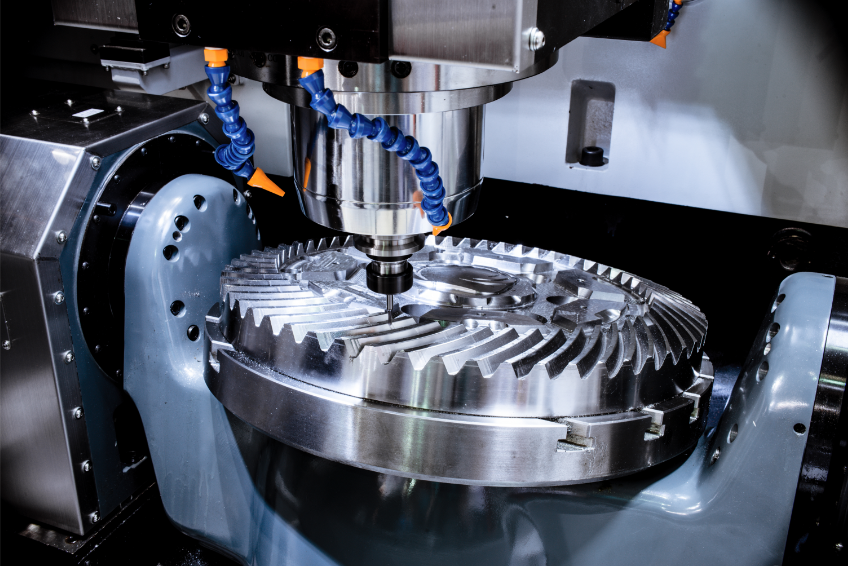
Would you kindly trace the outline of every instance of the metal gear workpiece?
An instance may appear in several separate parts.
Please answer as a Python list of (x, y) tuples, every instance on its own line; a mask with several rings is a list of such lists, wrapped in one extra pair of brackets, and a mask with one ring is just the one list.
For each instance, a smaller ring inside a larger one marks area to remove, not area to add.
[(704, 430), (713, 377), (712, 366), (702, 350), (708, 324), (704, 315), (689, 301), (665, 287), (611, 267), (561, 253), (495, 242), (429, 236), (409, 260), (414, 274), (412, 288), (398, 296), (392, 312), (386, 312), (384, 296), (369, 290), (365, 278), (369, 257), (355, 247), (351, 238), (270, 248), (234, 259), (221, 276), (221, 302), (206, 316), (209, 353), (206, 381), (215, 396), (235, 415), (278, 440), (320, 456), (364, 468), (442, 482), (489, 485), (553, 485), (588, 482), (635, 472), (674, 457), (692, 447)]

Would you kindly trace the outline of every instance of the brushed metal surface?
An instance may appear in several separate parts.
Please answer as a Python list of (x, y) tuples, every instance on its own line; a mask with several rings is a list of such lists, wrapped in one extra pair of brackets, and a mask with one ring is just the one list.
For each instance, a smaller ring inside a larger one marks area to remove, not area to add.
[(135, 2), (131, 0), (101, 0), (97, 2), (90, 2), (83, 0), (52, 0), (52, 5), (55, 25), (59, 25), (126, 32), (138, 32), (138, 22)]
[(0, 256), (0, 291), (11, 338), (9, 350), (0, 350), (1, 381), (0, 410), (0, 483), (4, 500), (28, 516), (80, 535), (92, 527), (90, 515), (99, 509), (93, 473), (83, 472), (82, 463), (90, 458), (85, 417), (75, 419), (74, 410), (82, 405), (75, 362), (66, 363), (65, 356), (74, 350), (67, 321), (67, 300), (56, 305), (55, 294), (64, 290), (57, 260), (50, 259), (32, 260), (4, 252)]
[(449, 0), (439, 0), (424, 2), (412, 0), (389, 0), (390, 23), (392, 31), (389, 50), (390, 60), (445, 62), (518, 72), (533, 64), (535, 53), (529, 49), (529, 30), (536, 26), (537, 0), (467, 0), (460, 2)]
[[(214, 113), (206, 102), (122, 91), (105, 90), (76, 100), (71, 108), (62, 100), (34, 108), (39, 114), (34, 116), (28, 113), (12, 117), (4, 121), (2, 131), (3, 135), (84, 148), (95, 155), (106, 156), (196, 120), (202, 112), (210, 116), (209, 128), (213, 127)], [(86, 109), (100, 109), (105, 112), (91, 116), (88, 122), (72, 115)]]
[[(352, 139), (346, 132), (328, 129), (325, 117), (312, 109), (293, 107), (292, 112), (294, 174), (302, 206), (308, 218), (327, 227), (350, 233), (368, 235), (403, 235), (424, 233), (433, 230), (419, 206), (422, 195), (414, 169), (394, 154), (386, 151), (378, 144), (362, 139)], [(484, 106), (478, 106), (449, 112), (393, 116), (387, 116), (388, 123), (413, 136), (432, 151), (434, 161), (438, 163), (446, 191), (445, 203), (456, 224), (471, 216), (476, 208), (481, 176)], [(310, 176), (306, 178), (308, 161)]]
[(96, 173), (87, 162), (89, 157), (81, 148), (52, 143), (41, 143), (31, 140), (0, 135), (0, 231), (2, 238), (0, 245), (3, 252), (29, 258), (58, 257), (64, 247), (56, 241), (60, 230), (69, 233)]

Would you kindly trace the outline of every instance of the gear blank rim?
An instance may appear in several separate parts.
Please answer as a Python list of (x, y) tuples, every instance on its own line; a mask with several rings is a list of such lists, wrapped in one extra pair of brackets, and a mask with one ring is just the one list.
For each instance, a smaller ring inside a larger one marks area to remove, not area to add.
[[(370, 261), (349, 242), (327, 241), (269, 249), (236, 259), (222, 274), (222, 302), (207, 315), (207, 385), (219, 401), (239, 418), (278, 440), (316, 455), (367, 469), (428, 480), (475, 485), (552, 485), (588, 482), (628, 474), (670, 459), (693, 446), (704, 429), (712, 384), (712, 369), (702, 350), (707, 321), (691, 303), (663, 287), (608, 267), (567, 255), (502, 244), (429, 237), (424, 248), (411, 259), (419, 285), (399, 299), (399, 307), (421, 307), (439, 285), (482, 298), (497, 296), (490, 310), (447, 307), (434, 300), (431, 312), (461, 311), (460, 323), (396, 314), (391, 324), (378, 296), (371, 296), (361, 281), (362, 269), (351, 271), (339, 257)], [(528, 283), (536, 289), (535, 304), (517, 301), (515, 308), (504, 307), (512, 287), (525, 297)], [(422, 280), (432, 265), (439, 265), (438, 281)], [(491, 282), (473, 278), (490, 271), (502, 273)], [(450, 266), (457, 266), (458, 280), (451, 280)], [(335, 270), (334, 263), (344, 263), (347, 269)]]

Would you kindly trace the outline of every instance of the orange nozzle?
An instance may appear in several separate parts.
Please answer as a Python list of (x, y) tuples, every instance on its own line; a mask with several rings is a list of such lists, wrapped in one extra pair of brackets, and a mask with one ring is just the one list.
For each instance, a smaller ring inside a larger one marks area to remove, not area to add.
[(308, 77), (315, 72), (322, 69), (324, 64), (324, 60), (319, 58), (302, 57), (298, 57), (298, 67), (302, 72), (302, 78)]
[(449, 221), (446, 225), (442, 226), (434, 226), (433, 229), (433, 235), (436, 236), (443, 231), (448, 229), (451, 226), (452, 222), (452, 215), (448, 212), (449, 217)]
[(421, 203), (423, 199), (423, 194), (421, 190), (416, 190), (413, 194), (413, 203), (414, 207), (419, 209), (422, 219), (425, 215), (425, 212), (421, 206)]
[(305, 189), (307, 188), (311, 171), (311, 160), (308, 158), (306, 158), (305, 163), (304, 179), (303, 188)]
[(656, 36), (650, 40), (650, 43), (657, 45), (665, 49), (666, 47), (666, 37), (671, 33), (667, 30), (663, 30)]
[(228, 53), (227, 49), (221, 48), (205, 48), (204, 51), (205, 60), (209, 67), (220, 67), (225, 66), (228, 58)]
[(268, 177), (261, 169), (257, 168), (254, 173), (248, 181), (248, 185), (266, 190), (281, 197), (286, 193), (281, 189), (272, 181)]

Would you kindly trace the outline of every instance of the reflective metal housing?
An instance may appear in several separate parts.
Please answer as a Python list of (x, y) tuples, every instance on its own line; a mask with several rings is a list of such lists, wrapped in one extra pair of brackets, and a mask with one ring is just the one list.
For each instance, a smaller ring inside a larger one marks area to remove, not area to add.
[[(412, 136), (432, 151), (446, 189), (445, 205), (455, 225), (469, 218), (476, 209), (482, 175), (484, 105), (505, 95), (511, 90), (513, 81), (540, 73), (556, 63), (555, 54), (526, 69), (522, 74), (424, 63), (413, 63), (409, 76), (399, 79), (392, 74), (390, 64), (377, 65), (363, 64), (352, 78), (343, 76), (335, 62), (327, 61), (325, 65), (326, 86), (333, 90), (336, 100), (351, 111), (372, 117), (383, 115), (389, 124)], [(432, 229), (419, 205), (423, 196), (413, 168), (378, 144), (362, 139), (351, 139), (346, 131), (328, 129), (326, 118), (309, 107), (309, 95), (296, 84), (296, 66), (292, 57), (279, 57), (276, 65), (261, 71), (250, 69), (249, 74), (282, 84), (265, 84), (266, 93), (291, 104), (294, 175), (302, 208), (308, 217), (323, 226), (349, 233), (373, 236), (413, 235), (428, 232)]]
[[(366, 140), (350, 138), (347, 132), (329, 129), (323, 115), (308, 108), (292, 107), (292, 123), (295, 181), (303, 210), (310, 219), (326, 227), (350, 233), (368, 235), (409, 235), (427, 232), (432, 229), (419, 205), (422, 195), (414, 169), (395, 154), (384, 150), (379, 144)], [(484, 106), (476, 106), (453, 111), (423, 114), (385, 116), (387, 121), (431, 149), (446, 188), (445, 205), (456, 224), (472, 216), (476, 208), (481, 181)]]

